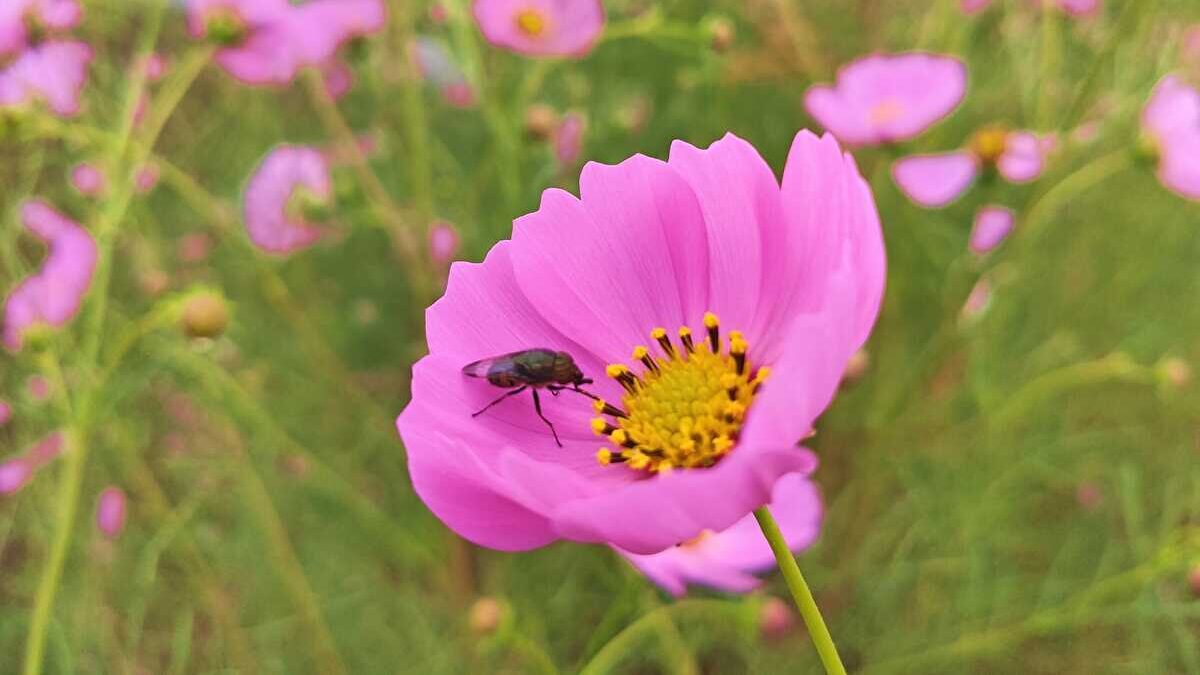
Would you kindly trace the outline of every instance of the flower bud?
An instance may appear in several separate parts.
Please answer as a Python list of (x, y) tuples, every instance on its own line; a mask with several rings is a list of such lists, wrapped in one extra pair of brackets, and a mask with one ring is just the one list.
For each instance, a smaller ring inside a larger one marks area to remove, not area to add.
[(1192, 370), (1189, 364), (1181, 358), (1175, 357), (1168, 357), (1161, 360), (1156, 367), (1156, 375), (1161, 383), (1174, 389), (1182, 389), (1188, 386), (1192, 380)]
[(476, 635), (481, 637), (493, 634), (498, 628), (504, 616), (504, 608), (499, 601), (491, 597), (481, 597), (473, 603), (469, 610), (468, 623), (470, 630)]
[(861, 348), (852, 355), (847, 363), (843, 377), (844, 384), (851, 384), (859, 380), (866, 371), (870, 364), (870, 358), (869, 354), (865, 348)]
[(776, 597), (769, 597), (761, 606), (759, 612), (759, 626), (762, 636), (768, 640), (777, 640), (785, 637), (795, 624), (795, 615), (788, 603)]
[(546, 104), (536, 103), (531, 105), (526, 109), (524, 121), (525, 130), (529, 137), (539, 140), (549, 139), (554, 133), (559, 121), (558, 114), (553, 107)]
[(1189, 584), (1192, 592), (1196, 597), (1200, 598), (1200, 563), (1193, 566), (1189, 574)]
[(457, 231), (453, 225), (447, 221), (438, 220), (430, 225), (429, 246), (431, 260), (440, 265), (446, 265), (454, 259), (458, 251), (460, 241)]
[(710, 39), (710, 45), (714, 52), (718, 53), (722, 53), (728, 50), (732, 45), (735, 39), (736, 35), (735, 27), (731, 21), (724, 17), (717, 17), (710, 22), (708, 28)]
[(114, 539), (120, 534), (124, 527), (126, 518), (126, 495), (121, 489), (111, 485), (101, 492), (98, 499), (96, 515), (98, 529), (108, 538)]
[(229, 321), (229, 313), (227, 304), (223, 297), (213, 292), (204, 291), (193, 294), (184, 301), (182, 319), (183, 330), (188, 337), (197, 338), (214, 338), (220, 336), (227, 328)]

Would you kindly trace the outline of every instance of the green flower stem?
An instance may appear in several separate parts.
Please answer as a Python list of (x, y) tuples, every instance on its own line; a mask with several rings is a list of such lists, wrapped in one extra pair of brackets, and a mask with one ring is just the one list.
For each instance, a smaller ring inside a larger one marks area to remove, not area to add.
[(1127, 148), (1121, 148), (1088, 163), (1051, 187), (1033, 202), (1028, 211), (1022, 231), (1018, 230), (1020, 240), (1030, 243), (1037, 241), (1036, 236), (1047, 222), (1061, 207), (1080, 194), (1109, 178), (1133, 166), (1135, 155)]
[(766, 505), (755, 510), (754, 514), (774, 554), (798, 609), (803, 619), (826, 672), (830, 675), (845, 675), (847, 671), (842, 663), (832, 638), (811, 592), (778, 526)]
[(629, 625), (605, 644), (580, 671), (580, 675), (600, 675), (614, 671), (625, 659), (629, 658), (638, 643), (656, 633), (661, 635), (662, 621), (689, 617), (708, 622), (714, 626), (743, 626), (754, 619), (747, 614), (747, 604), (720, 600), (682, 600), (648, 612)]
[(360, 147), (354, 133), (326, 89), (320, 72), (314, 69), (308, 69), (303, 76), (309, 98), (323, 125), (347, 154), (352, 168), (378, 217), (386, 226), (389, 234), (393, 235), (406, 263), (403, 267), (413, 288), (423, 293), (427, 291), (429, 284), (427, 274), (423, 273), (425, 257), (412, 229), (402, 216), (400, 207), (393, 199), (381, 180), (372, 169), (366, 155)]

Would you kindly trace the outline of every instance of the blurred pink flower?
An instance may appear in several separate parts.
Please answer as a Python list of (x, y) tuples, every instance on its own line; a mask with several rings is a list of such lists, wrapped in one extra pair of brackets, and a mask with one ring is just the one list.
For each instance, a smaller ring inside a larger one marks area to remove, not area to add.
[[(529, 550), (559, 539), (608, 543), (635, 554), (655, 554), (707, 531), (724, 531), (769, 499), (783, 475), (812, 473), (817, 459), (798, 445), (836, 393), (846, 363), (870, 334), (881, 300), (886, 266), (880, 227), (870, 188), (834, 139), (801, 131), (792, 145), (781, 184), (753, 146), (730, 134), (704, 150), (676, 141), (666, 163), (638, 154), (615, 166), (588, 162), (581, 172), (579, 198), (557, 188), (543, 192), (540, 210), (515, 220), (513, 239), (496, 244), (481, 264), (454, 263), (445, 294), (425, 314), (430, 354), (414, 365), (411, 401), (397, 421), (414, 487), (427, 506), (458, 534), (481, 545), (504, 550)], [(541, 408), (556, 434), (538, 416), (526, 395), (473, 415), (503, 392), (485, 380), (463, 376), (464, 363), (533, 347), (567, 351), (600, 400), (593, 403), (571, 392), (541, 398)], [(679, 405), (691, 414), (656, 416), (647, 411)], [(633, 353), (638, 370), (621, 365)]]
[(985, 168), (994, 166), (1002, 177), (1013, 183), (1022, 183), (1034, 180), (1043, 172), (1047, 156), (1057, 147), (1057, 137), (1051, 134), (1039, 136), (1029, 131), (1009, 131), (996, 127), (986, 127), (976, 133), (966, 147), (950, 152), (908, 156), (896, 161), (892, 168), (893, 178), (904, 193), (915, 202), (925, 207), (943, 207), (954, 201), (965, 192)]
[(952, 112), (964, 98), (967, 84), (967, 70), (965, 64), (954, 57), (915, 52), (891, 55), (877, 54), (861, 58), (840, 68), (835, 86), (819, 85), (811, 87), (806, 93), (805, 104), (809, 114), (844, 143), (861, 146), (902, 141), (915, 137)]
[(493, 45), (531, 56), (583, 56), (591, 50), (602, 32), (605, 21), (604, 9), (600, 0), (473, 0), (473, 13), (484, 36)]
[(160, 170), (157, 164), (153, 162), (147, 162), (138, 168), (134, 177), (134, 185), (135, 189), (138, 193), (143, 194), (150, 192), (157, 185), (160, 175)]
[(305, 206), (329, 203), (332, 195), (331, 179), (325, 156), (317, 149), (305, 146), (281, 145), (271, 150), (264, 158), (248, 182), (244, 195), (244, 215), (247, 232), (252, 242), (267, 253), (284, 254), (312, 245), (322, 236), (321, 230), (307, 221)]
[[(743, 593), (756, 588), (761, 581), (752, 574), (775, 567), (775, 557), (753, 514), (749, 514), (722, 532), (703, 532), (693, 539), (651, 555), (639, 555), (616, 549), (645, 575), (674, 596), (683, 596), (690, 582), (729, 592)], [(805, 475), (796, 473), (783, 476), (776, 482), (772, 492), (770, 507), (791, 550), (800, 551), (811, 545), (819, 534), (823, 511), (819, 491)]]
[(142, 61), (142, 66), (144, 69), (147, 82), (155, 82), (164, 77), (169, 68), (167, 58), (158, 53), (152, 53)]
[(961, 311), (961, 316), (964, 322), (970, 323), (980, 318), (991, 304), (992, 296), (991, 283), (987, 277), (981, 277), (969, 294)]
[(771, 640), (778, 640), (787, 635), (795, 625), (795, 613), (790, 603), (784, 601), (776, 597), (769, 597), (760, 608), (759, 617), (759, 628), (764, 638)]
[(460, 243), (459, 235), (453, 224), (446, 221), (439, 220), (431, 225), (429, 235), (429, 247), (431, 259), (440, 265), (444, 265), (449, 263), (456, 257)]
[(181, 237), (177, 246), (177, 256), (181, 262), (190, 263), (196, 263), (203, 262), (208, 256), (212, 247), (212, 238), (207, 234), (193, 232)]
[(96, 517), (97, 526), (103, 535), (111, 539), (118, 537), (124, 528), (127, 512), (126, 495), (120, 488), (113, 486), (108, 486), (100, 493), (97, 504)]
[(445, 24), (449, 17), (448, 11), (442, 2), (434, 2), (429, 6), (428, 15), (430, 20), (436, 24)]
[(26, 381), (26, 390), (29, 396), (37, 403), (43, 403), (50, 399), (52, 392), (52, 387), (50, 382), (45, 376), (38, 374), (33, 374), (28, 377)]
[(12, 419), (12, 406), (6, 401), (0, 399), (0, 427), (4, 426)]
[(319, 66), (326, 91), (331, 98), (336, 100), (345, 95), (352, 88), (354, 80), (353, 72), (347, 64), (337, 60), (329, 60)]
[(88, 232), (40, 200), (32, 200), (24, 203), (21, 210), (22, 220), (26, 228), (47, 244), (49, 252), (38, 272), (27, 278), (10, 293), (5, 303), (3, 341), (6, 347), (14, 352), (21, 348), (23, 335), (37, 325), (62, 326), (74, 317), (91, 282), (97, 255), (96, 243)]
[(216, 61), (229, 73), (242, 82), (253, 85), (283, 85), (291, 82), (301, 68), (309, 66), (319, 67), (331, 60), (345, 41), (379, 31), (385, 23), (386, 11), (381, 0), (314, 0), (294, 5), (285, 0), (186, 0), (190, 33), (195, 37), (209, 39), (224, 46), (217, 52)]
[(565, 114), (554, 133), (553, 140), (553, 146), (555, 157), (561, 168), (566, 169), (573, 167), (579, 160), (583, 147), (583, 139), (586, 123), (584, 118), (580, 113), (570, 112)]
[(72, 168), (70, 176), (71, 184), (77, 191), (86, 196), (95, 197), (103, 194), (107, 188), (107, 180), (103, 172), (92, 163), (79, 163)]
[(1142, 112), (1141, 119), (1142, 131), (1157, 158), (1159, 180), (1169, 189), (1186, 198), (1200, 200), (1200, 92), (1176, 75), (1167, 75), (1156, 86)]
[[(1094, 13), (1099, 9), (1101, 4), (1100, 0), (1052, 0), (1063, 11), (1077, 17), (1084, 17)], [(973, 14), (981, 11), (991, 5), (992, 0), (960, 0), (960, 5), (963, 12), (969, 14)], [(1051, 0), (1030, 0), (1030, 4), (1039, 8), (1043, 2), (1047, 2)]]
[(60, 116), (73, 116), (79, 112), (79, 98), (93, 54), (87, 43), (65, 38), (62, 33), (74, 27), (81, 18), (82, 11), (76, 0), (4, 0), (4, 6), (0, 8), (0, 65), (0, 107), (26, 105), (35, 100), (43, 100), (52, 112)]
[(475, 104), (475, 94), (465, 75), (450, 53), (440, 41), (427, 36), (417, 36), (411, 44), (410, 55), (422, 77), (439, 89), (446, 101), (457, 107), (469, 107)]
[(1184, 66), (1195, 71), (1200, 71), (1200, 24), (1194, 24), (1185, 31), (1182, 41), (1181, 48), (1181, 58)]
[(54, 459), (61, 453), (64, 439), (62, 433), (56, 431), (45, 437), (29, 449), (23, 454), (0, 463), (0, 494), (11, 494), (23, 488), (40, 468)]
[(982, 255), (994, 249), (1009, 235), (1015, 224), (1015, 213), (1010, 209), (998, 206), (992, 205), (981, 208), (976, 215), (968, 246), (974, 253)]

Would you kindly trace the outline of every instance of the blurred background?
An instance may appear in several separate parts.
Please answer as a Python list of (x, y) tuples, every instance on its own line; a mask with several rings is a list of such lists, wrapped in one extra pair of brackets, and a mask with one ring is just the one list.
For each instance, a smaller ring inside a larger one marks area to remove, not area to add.
[[(1200, 355), (1200, 207), (1160, 186), (1151, 160), (1137, 160), (1140, 112), (1157, 80), (1171, 71), (1200, 80), (1200, 59), (1186, 32), (1200, 17), (1193, 0), (1109, 0), (1084, 16), (1025, 0), (999, 0), (969, 15), (957, 0), (605, 0), (606, 26), (594, 49), (579, 59), (534, 59), (488, 45), (463, 0), (388, 0), (386, 25), (341, 47), (352, 81), (344, 93), (323, 72), (305, 67), (291, 83), (249, 87), (213, 62), (213, 40), (189, 35), (183, 3), (87, 0), (72, 35), (93, 49), (78, 113), (60, 116), (38, 104), (0, 110), (0, 288), (7, 294), (43, 260), (45, 247), (22, 226), (21, 203), (39, 197), (95, 235), (102, 260), (77, 318), (0, 356), (0, 397), (9, 408), (0, 446), (0, 488), (0, 673), (211, 673), (332, 673), (591, 672), (648, 673), (819, 672), (819, 664), (777, 573), (746, 597), (697, 589), (674, 601), (605, 547), (559, 544), (521, 555), (475, 549), (450, 535), (413, 493), (393, 421), (406, 402), (411, 364), (424, 353), (423, 310), (440, 292), (451, 259), (478, 261), (551, 186), (573, 190), (583, 161), (617, 162), (636, 151), (664, 159), (673, 138), (705, 147), (729, 130), (752, 142), (779, 174), (795, 131), (819, 127), (802, 105), (807, 87), (832, 81), (839, 66), (873, 51), (927, 50), (961, 57), (969, 67), (968, 95), (951, 116), (911, 142), (854, 151), (881, 212), (889, 264), (885, 307), (874, 333), (812, 441), (827, 509), (820, 540), (798, 558), (853, 673), (1200, 673), (1200, 397), (1192, 373)], [(953, 149), (992, 122), (1058, 135), (1059, 143), (1038, 180), (1020, 186), (986, 179), (946, 209), (921, 209), (898, 191), (888, 167), (900, 155)], [(334, 176), (318, 242), (288, 255), (268, 254), (246, 235), (242, 192), (266, 153), (282, 142), (322, 149)], [(984, 257), (966, 245), (977, 208), (1002, 202), (1018, 214), (1014, 234)], [(97, 166), (108, 185), (81, 193), (78, 165)], [(162, 57), (162, 74), (143, 67), (151, 53)]]

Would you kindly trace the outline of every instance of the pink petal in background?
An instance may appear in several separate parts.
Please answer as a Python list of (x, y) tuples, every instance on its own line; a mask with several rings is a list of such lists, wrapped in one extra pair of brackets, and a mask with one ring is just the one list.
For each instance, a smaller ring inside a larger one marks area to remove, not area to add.
[(1015, 224), (1015, 213), (1010, 209), (1000, 206), (990, 205), (982, 208), (977, 212), (969, 242), (970, 249), (977, 254), (984, 254), (994, 249), (1009, 235)]
[(980, 167), (977, 159), (968, 151), (957, 151), (950, 153), (912, 156), (898, 160), (892, 167), (893, 178), (904, 193), (917, 204), (929, 207), (941, 207), (953, 202), (968, 188), (978, 175)]

